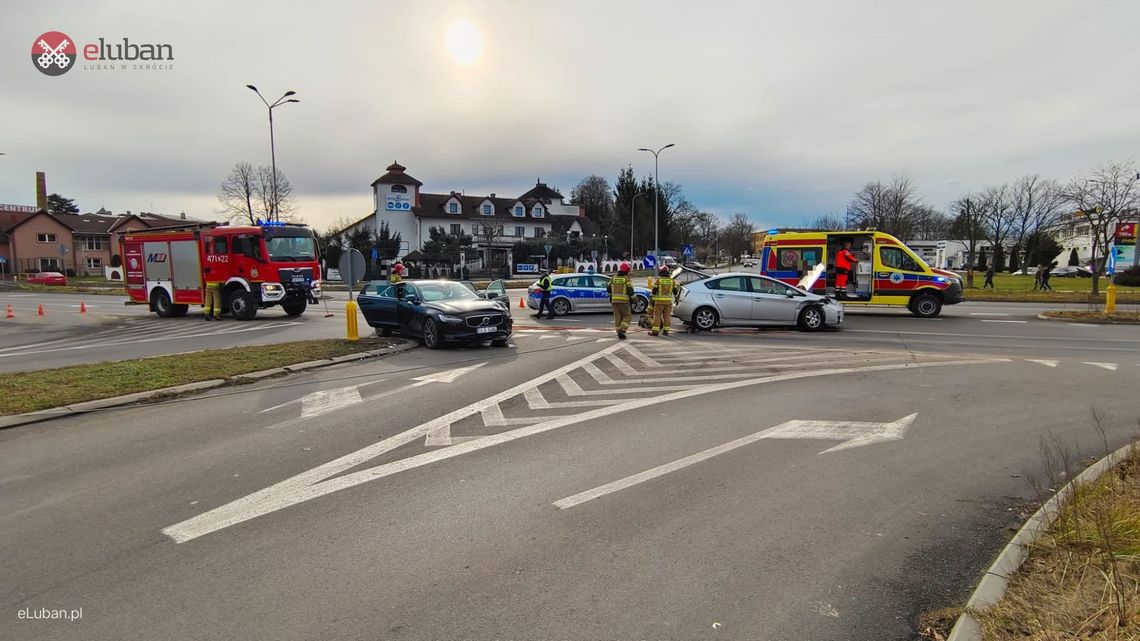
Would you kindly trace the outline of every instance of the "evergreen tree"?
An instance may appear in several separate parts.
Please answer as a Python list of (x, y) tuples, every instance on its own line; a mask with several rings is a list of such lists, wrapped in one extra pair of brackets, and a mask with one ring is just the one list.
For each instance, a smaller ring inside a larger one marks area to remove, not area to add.
[(1070, 252), (1068, 263), (1069, 266), (1079, 266), (1080, 264), (1079, 256), (1078, 255), (1077, 250), (1074, 246)]
[(994, 250), (992, 259), (995, 272), (1000, 272), (1005, 270), (1005, 251), (1003, 246), (999, 244)]
[(80, 210), (73, 200), (75, 199), (67, 198), (57, 193), (52, 193), (47, 198), (47, 212), (56, 216), (73, 215), (78, 214)]
[(986, 271), (988, 263), (987, 260), (987, 253), (984, 247), (980, 251), (978, 256), (977, 269), (979, 271)]

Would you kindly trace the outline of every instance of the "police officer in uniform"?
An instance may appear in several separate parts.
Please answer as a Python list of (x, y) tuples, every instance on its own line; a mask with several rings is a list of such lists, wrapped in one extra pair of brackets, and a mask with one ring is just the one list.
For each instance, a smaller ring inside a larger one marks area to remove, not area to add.
[(548, 269), (542, 269), (538, 284), (541, 294), (540, 302), (536, 318), (541, 319), (544, 308), (546, 310), (549, 318), (553, 319), (554, 315), (550, 305), (550, 298), (552, 287)]
[(611, 279), (609, 285), (609, 294), (613, 311), (615, 329), (619, 339), (625, 339), (632, 317), (631, 303), (634, 292), (632, 282), (628, 275), (630, 271), (630, 265), (624, 262), (619, 266), (618, 274)]
[(665, 336), (669, 334), (670, 324), (675, 292), (675, 283), (669, 275), (669, 268), (663, 264), (659, 270), (659, 277), (652, 286), (653, 309), (653, 317), (650, 334), (655, 337), (659, 332)]

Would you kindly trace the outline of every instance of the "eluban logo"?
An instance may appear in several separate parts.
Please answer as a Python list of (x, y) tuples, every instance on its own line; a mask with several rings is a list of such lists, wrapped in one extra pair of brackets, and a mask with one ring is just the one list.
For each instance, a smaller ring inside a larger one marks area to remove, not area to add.
[(71, 69), (77, 58), (77, 49), (73, 40), (64, 33), (56, 31), (49, 31), (38, 37), (32, 45), (32, 64), (41, 72), (50, 76), (59, 76)]

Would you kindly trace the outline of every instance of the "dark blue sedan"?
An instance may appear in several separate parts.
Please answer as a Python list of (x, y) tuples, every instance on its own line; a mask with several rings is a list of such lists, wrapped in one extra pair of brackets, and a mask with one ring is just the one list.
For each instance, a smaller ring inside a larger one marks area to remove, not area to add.
[(506, 297), (498, 294), (503, 288), (494, 284), (481, 294), (459, 282), (436, 280), (408, 280), (394, 285), (384, 282), (370, 283), (358, 298), (357, 302), (368, 324), (376, 329), (380, 336), (389, 336), (396, 332), (422, 340), (429, 349), (438, 349), (448, 343), (480, 343), (490, 341), (493, 346), (507, 346), (512, 332), (512, 320)]

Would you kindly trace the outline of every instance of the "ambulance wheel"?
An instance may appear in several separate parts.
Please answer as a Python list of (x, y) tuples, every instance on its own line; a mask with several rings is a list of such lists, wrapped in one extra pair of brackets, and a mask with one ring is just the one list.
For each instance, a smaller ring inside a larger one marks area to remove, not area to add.
[(234, 319), (244, 321), (251, 320), (255, 317), (257, 310), (257, 302), (253, 294), (244, 290), (237, 290), (232, 293), (228, 301), (227, 306), (230, 314)]
[(921, 294), (913, 298), (909, 306), (911, 312), (915, 315), (922, 318), (932, 318), (936, 317), (940, 314), (942, 307), (941, 301), (935, 296), (928, 294)]
[(169, 296), (165, 290), (161, 289), (157, 289), (152, 293), (151, 304), (153, 309), (159, 317), (170, 317), (174, 315), (174, 306)]
[(641, 314), (645, 312), (649, 303), (647, 299), (641, 296), (635, 296), (631, 305), (631, 311), (635, 314)]
[(171, 315), (174, 317), (183, 317), (187, 315), (189, 309), (189, 305), (181, 304), (172, 305), (172, 311)]
[(702, 307), (694, 312), (692, 319), (692, 325), (697, 329), (703, 331), (709, 331), (716, 327), (719, 320), (717, 312), (712, 307)]
[(570, 312), (571, 308), (569, 301), (564, 298), (558, 298), (552, 302), (550, 309), (555, 316), (565, 316)]
[(799, 328), (804, 331), (816, 331), (822, 328), (825, 323), (824, 313), (822, 309), (815, 305), (809, 305), (800, 312), (797, 323)]
[(295, 317), (303, 314), (307, 307), (307, 301), (303, 298), (295, 301), (285, 302), (282, 303), (282, 308), (288, 316)]

